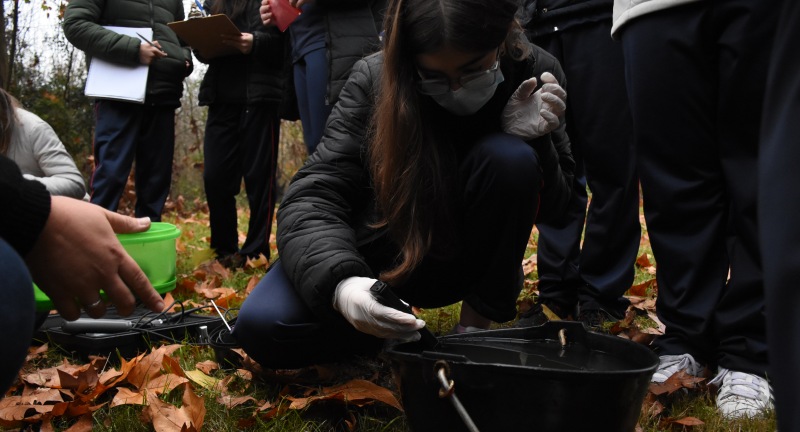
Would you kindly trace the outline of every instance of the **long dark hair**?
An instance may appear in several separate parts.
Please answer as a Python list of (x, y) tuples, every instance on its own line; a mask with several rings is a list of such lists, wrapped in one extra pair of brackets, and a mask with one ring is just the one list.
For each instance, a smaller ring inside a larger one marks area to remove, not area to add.
[(0, 154), (6, 155), (8, 151), (14, 131), (17, 125), (16, 110), (20, 105), (16, 98), (9, 94), (4, 89), (0, 88)]
[(515, 18), (518, 7), (518, 0), (390, 0), (385, 22), (384, 61), (380, 92), (375, 109), (369, 159), (378, 205), (384, 217), (377, 226), (387, 226), (392, 236), (400, 245), (401, 250), (397, 266), (383, 273), (380, 277), (389, 282), (401, 282), (420, 263), (431, 246), (437, 212), (442, 203), (447, 201), (445, 180), (442, 175), (447, 157), (432, 138), (432, 132), (421, 115), (420, 98), (415, 88), (415, 55), (434, 52), (446, 46), (466, 52), (487, 52), (501, 46), (502, 53), (518, 60), (530, 54), (530, 45)]

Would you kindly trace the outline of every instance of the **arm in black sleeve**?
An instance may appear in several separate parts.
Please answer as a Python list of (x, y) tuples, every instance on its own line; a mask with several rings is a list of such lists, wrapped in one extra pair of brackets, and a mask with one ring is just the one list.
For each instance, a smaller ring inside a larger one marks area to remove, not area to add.
[(39, 182), (24, 179), (17, 165), (12, 160), (0, 155), (0, 236), (5, 240), (23, 257), (30, 251), (44, 227), (50, 212), (51, 198), (44, 185)]
[(357, 250), (355, 226), (359, 223), (357, 215), (373, 195), (365, 157), (367, 141), (366, 132), (374, 100), (371, 77), (378, 75), (370, 72), (370, 65), (364, 60), (359, 60), (328, 120), (325, 133), (318, 148), (293, 179), (279, 209), (277, 240), (282, 263), (294, 286), (309, 307), (320, 317), (337, 315), (332, 306), (333, 291), (340, 281), (351, 276), (375, 277), (364, 258)]
[(260, 30), (252, 32), (253, 36), (253, 47), (250, 55), (265, 59), (269, 62), (274, 63), (278, 63), (283, 62), (284, 56), (284, 33), (282, 33), (274, 26), (264, 27)]

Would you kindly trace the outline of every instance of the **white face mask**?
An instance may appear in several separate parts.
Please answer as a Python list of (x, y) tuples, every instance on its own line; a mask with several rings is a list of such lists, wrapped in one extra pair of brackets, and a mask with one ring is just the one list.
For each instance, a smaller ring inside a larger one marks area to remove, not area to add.
[(493, 96), (499, 84), (505, 80), (502, 71), (498, 71), (496, 76), (495, 83), (487, 87), (476, 89), (471, 89), (462, 87), (454, 91), (449, 91), (445, 93), (431, 96), (437, 103), (450, 112), (456, 115), (461, 116), (472, 115), (482, 108)]

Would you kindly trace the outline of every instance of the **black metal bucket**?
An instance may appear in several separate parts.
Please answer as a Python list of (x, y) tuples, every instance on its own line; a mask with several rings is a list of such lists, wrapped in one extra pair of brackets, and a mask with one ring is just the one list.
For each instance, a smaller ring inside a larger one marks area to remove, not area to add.
[[(418, 343), (403, 343), (387, 349), (409, 424), (414, 431), (525, 431), (548, 432), (597, 431), (629, 432), (634, 430), (651, 377), (658, 364), (658, 357), (646, 347), (621, 338), (587, 331), (580, 322), (549, 322), (541, 327), (495, 330), (441, 337), (435, 350), (426, 350)], [(470, 418), (474, 426), (468, 426)]]

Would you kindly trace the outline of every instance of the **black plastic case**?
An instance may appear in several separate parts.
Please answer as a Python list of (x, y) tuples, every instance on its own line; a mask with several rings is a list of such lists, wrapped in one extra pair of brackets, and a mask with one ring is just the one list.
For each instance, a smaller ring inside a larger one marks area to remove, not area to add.
[[(117, 353), (124, 358), (130, 359), (147, 350), (151, 344), (166, 341), (192, 344), (208, 342), (200, 340), (200, 326), (207, 326), (209, 335), (224, 324), (219, 316), (189, 314), (183, 317), (177, 322), (172, 322), (151, 326), (141, 330), (134, 330), (115, 333), (67, 333), (61, 327), (64, 320), (56, 313), (47, 317), (37, 331), (34, 338), (35, 343), (42, 343), (49, 342), (51, 348), (58, 348), (65, 352), (85, 359), (91, 355), (106, 356), (113, 361), (118, 358)], [(136, 310), (131, 316), (121, 317), (111, 308), (104, 318), (112, 318), (136, 321), (144, 315), (154, 316), (149, 310), (142, 308)]]

